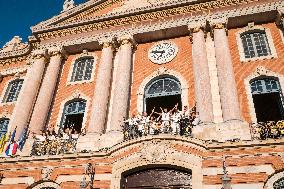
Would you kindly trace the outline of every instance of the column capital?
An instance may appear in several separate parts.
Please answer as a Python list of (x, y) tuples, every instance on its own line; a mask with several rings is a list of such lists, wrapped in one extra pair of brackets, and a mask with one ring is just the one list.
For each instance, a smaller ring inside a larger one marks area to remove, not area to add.
[(200, 30), (204, 30), (206, 26), (206, 21), (200, 21), (202, 22), (198, 22), (190, 23), (188, 24), (188, 28), (191, 34), (194, 33), (196, 33), (200, 31)]
[(47, 58), (47, 54), (48, 56), (47, 51), (46, 49), (37, 49), (33, 51), (32, 50), (31, 57), (33, 60), (44, 58)]
[(66, 55), (66, 51), (62, 48), (64, 47), (57, 46), (53, 46), (55, 47), (52, 47), (48, 49), (48, 53), (50, 57), (57, 56), (65, 56)]
[(133, 35), (127, 34), (129, 35), (125, 35), (118, 37), (118, 41), (120, 44), (121, 45), (131, 44), (132, 47), (136, 45), (136, 43), (133, 37)]
[(110, 48), (114, 49), (114, 42), (113, 38), (102, 38), (98, 40), (99, 44), (101, 45), (103, 49), (106, 48), (112, 47)]
[(227, 27), (228, 19), (226, 18), (222, 18), (218, 19), (213, 19), (209, 20), (209, 23), (212, 30), (215, 29), (227, 29)]

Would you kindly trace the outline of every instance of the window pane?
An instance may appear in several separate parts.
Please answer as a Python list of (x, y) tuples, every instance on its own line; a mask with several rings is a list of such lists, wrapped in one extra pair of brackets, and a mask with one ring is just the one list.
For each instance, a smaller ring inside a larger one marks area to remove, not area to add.
[(9, 121), (9, 119), (1, 119), (0, 122), (0, 139), (1, 139), (3, 135), (7, 133)]
[(94, 60), (93, 58), (83, 58), (85, 59), (81, 59), (77, 60), (75, 64), (74, 65), (72, 76), (71, 82), (72, 81), (77, 81), (90, 80), (91, 78), (93, 66)]
[(23, 80), (16, 80), (11, 82), (10, 82), (6, 92), (5, 97), (3, 101), (4, 102), (13, 102), (17, 100), (19, 94), (23, 84)]
[(261, 31), (251, 31), (248, 33), (242, 34), (241, 37), (244, 51), (245, 55), (245, 58), (251, 58), (256, 57), (267, 56), (271, 54), (271, 52), (268, 43), (267, 37), (265, 32)]

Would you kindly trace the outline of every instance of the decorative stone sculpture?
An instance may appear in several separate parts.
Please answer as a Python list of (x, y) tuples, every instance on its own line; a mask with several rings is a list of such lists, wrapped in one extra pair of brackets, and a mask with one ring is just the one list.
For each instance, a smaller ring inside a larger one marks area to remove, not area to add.
[(74, 0), (65, 0), (63, 6), (63, 11), (62, 12), (66, 11), (75, 7), (75, 3)]
[(22, 43), (22, 38), (19, 37), (19, 36), (15, 36), (10, 40), (12, 41), (7, 42), (3, 47), (1, 51), (0, 49), (0, 52), (7, 52), (17, 50), (24, 49), (27, 45), (26, 43)]

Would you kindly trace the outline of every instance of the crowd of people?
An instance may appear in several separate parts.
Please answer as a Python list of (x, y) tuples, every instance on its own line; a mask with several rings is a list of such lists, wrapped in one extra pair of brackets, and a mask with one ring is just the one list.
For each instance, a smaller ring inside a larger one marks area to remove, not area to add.
[(279, 120), (281, 121), (274, 121), (260, 122), (252, 124), (251, 123), (251, 127), (252, 137), (255, 139), (259, 139), (264, 140), (270, 138), (282, 138), (284, 135), (284, 120)]
[(41, 133), (39, 134), (34, 134), (34, 142), (32, 150), (32, 155), (38, 155), (36, 156), (45, 155), (55, 155), (65, 153), (71, 153), (75, 152), (77, 141), (81, 133), (79, 134), (75, 129), (71, 128), (66, 128), (64, 129), (60, 129), (58, 133), (56, 133), (54, 129), (45, 131), (41, 131)]
[(156, 135), (160, 133), (169, 133), (175, 135), (182, 135), (191, 136), (192, 132), (192, 127), (196, 126), (199, 122), (199, 116), (197, 111), (196, 113), (196, 106), (190, 109), (185, 105), (180, 112), (178, 108), (178, 103), (170, 110), (161, 107), (159, 112), (154, 111), (156, 110), (155, 106), (149, 115), (145, 112), (136, 115), (134, 114), (129, 117), (129, 119), (125, 119), (123, 126), (124, 136), (125, 140), (128, 140), (147, 135)]

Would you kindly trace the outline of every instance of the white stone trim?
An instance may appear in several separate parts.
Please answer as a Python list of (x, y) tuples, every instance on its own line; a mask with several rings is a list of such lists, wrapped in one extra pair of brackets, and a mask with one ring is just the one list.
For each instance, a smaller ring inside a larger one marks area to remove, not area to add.
[(32, 187), (32, 189), (42, 189), (44, 187), (51, 187), (56, 189), (60, 189), (60, 186), (56, 183), (48, 181), (44, 182), (41, 183), (36, 185), (37, 186)]
[(22, 87), (17, 99), (18, 100), (21, 94), (25, 81), (25, 76), (19, 76), (21, 77), (12, 78), (6, 82), (5, 87), (3, 89), (0, 99), (0, 106), (12, 105), (16, 104), (17, 101), (9, 102), (3, 102), (3, 101), (5, 97), (5, 95), (7, 91), (8, 87), (10, 83), (16, 80), (23, 80), (23, 82)]
[[(261, 165), (257, 166), (250, 166), (232, 167), (227, 167), (228, 174), (233, 174), (250, 173), (258, 173), (263, 172), (269, 175), (273, 174), (275, 172), (274, 168), (270, 165)], [(223, 168), (216, 168), (210, 167), (212, 168), (203, 168), (203, 175), (222, 175), (223, 173)]]
[(3, 179), (0, 185), (5, 185), (20, 184), (26, 184), (30, 185), (34, 183), (34, 178), (32, 177), (18, 177), (16, 178), (3, 178)]
[[(88, 83), (93, 82), (95, 78), (95, 72), (98, 60), (98, 57), (95, 52), (89, 53), (91, 52), (83, 51), (84, 52), (80, 54), (73, 57), (71, 61), (71, 64), (66, 85), (72, 85)], [(94, 59), (93, 67), (92, 72), (91, 78), (90, 80), (76, 81), (75, 82), (71, 81), (74, 67), (75, 64), (78, 59), (84, 58), (85, 57), (93, 57)]]
[[(236, 39), (240, 57), (240, 61), (243, 62), (249, 62), (258, 60), (273, 59), (278, 57), (277, 54), (273, 40), (270, 29), (269, 28), (265, 28), (261, 26), (251, 24), (251, 26), (249, 23), (249, 26), (243, 28), (236, 32)], [(258, 57), (249, 58), (245, 58), (245, 55), (242, 42), (241, 39), (241, 34), (245, 32), (252, 31), (254, 30), (260, 30), (265, 32), (267, 37), (268, 43), (271, 53), (271, 55)]]
[(23, 73), (27, 72), (27, 71), (29, 67), (30, 66), (23, 66), (25, 67), (13, 68), (9, 68), (1, 71), (0, 74), (2, 76), (7, 76), (14, 75), (20, 73), (20, 74)]
[[(89, 176), (83, 175), (61, 175), (57, 177), (56, 182), (60, 184), (64, 182), (72, 182), (70, 181), (77, 182), (81, 182), (85, 176), (87, 182), (91, 180), (90, 179)], [(112, 174), (95, 174), (94, 179), (95, 180), (100, 180), (98, 181), (107, 180), (111, 180)]]
[[(232, 189), (263, 189), (263, 183), (255, 183), (251, 184), (233, 184), (231, 185)], [(222, 187), (222, 185), (205, 185), (204, 184), (203, 189), (221, 189)]]
[[(248, 102), (249, 109), (251, 120), (254, 123), (258, 122), (257, 121), (256, 112), (255, 114), (255, 109), (253, 101), (252, 94), (250, 86), (250, 82), (251, 80), (260, 76), (265, 76), (278, 78), (281, 90), (282, 89), (284, 88), (284, 76), (280, 74), (273, 72), (266, 68), (262, 66), (258, 66), (260, 67), (257, 67), (256, 71), (254, 72), (246, 78), (244, 79), (244, 83), (246, 91)], [(282, 105), (283, 103), (283, 98), (282, 100)]]
[(274, 183), (278, 180), (282, 178), (284, 178), (284, 171), (280, 172), (275, 174), (267, 180), (263, 188), (266, 189), (274, 189), (273, 186)]
[(181, 85), (181, 91), (182, 89), (181, 97), (182, 105), (184, 106), (188, 106), (189, 104), (189, 99), (188, 95), (189, 91), (189, 86), (185, 78), (178, 72), (164, 67), (160, 67), (155, 71), (144, 79), (140, 85), (140, 86), (137, 92), (137, 110), (140, 114), (141, 113), (144, 111), (144, 95), (146, 86), (148, 85), (150, 81), (159, 76), (164, 75), (168, 75), (176, 77), (179, 81)]
[(86, 95), (80, 91), (75, 91), (72, 95), (66, 98), (65, 100), (61, 102), (60, 108), (58, 113), (57, 118), (56, 124), (54, 128), (55, 128), (55, 131), (58, 131), (59, 129), (62, 118), (63, 113), (65, 105), (69, 102), (75, 99), (81, 99), (86, 100), (86, 104), (85, 111), (83, 119), (82, 128), (80, 129), (84, 129), (86, 126), (88, 115), (90, 111), (91, 107), (91, 98)]

